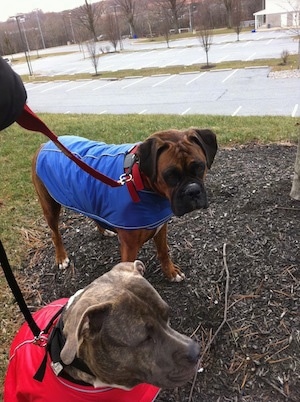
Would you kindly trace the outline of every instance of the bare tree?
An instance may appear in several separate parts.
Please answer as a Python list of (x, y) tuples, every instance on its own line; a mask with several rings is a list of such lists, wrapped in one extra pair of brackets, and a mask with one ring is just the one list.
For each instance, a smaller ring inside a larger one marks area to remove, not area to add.
[(209, 64), (208, 55), (211, 45), (213, 41), (213, 31), (212, 27), (209, 0), (205, 0), (202, 5), (200, 12), (200, 17), (199, 22), (200, 20), (199, 30), (197, 34), (199, 40), (201, 45), (203, 48), (206, 54), (206, 67), (209, 67)]
[(88, 0), (85, 0), (85, 4), (74, 11), (74, 15), (78, 24), (84, 27), (88, 30), (92, 37), (94, 41), (97, 41), (97, 36), (96, 29), (97, 23), (101, 16), (104, 11), (104, 7), (102, 2), (98, 3), (89, 3)]
[(114, 49), (115, 53), (116, 52), (117, 46), (120, 38), (119, 33), (119, 31), (116, 20), (115, 15), (111, 14), (107, 14), (105, 18), (104, 25), (104, 31), (107, 38), (109, 42), (113, 45)]
[(94, 68), (96, 77), (98, 74), (98, 70), (99, 56), (97, 53), (97, 43), (94, 40), (86, 42), (87, 50)]
[(170, 39), (170, 33), (172, 24), (170, 16), (167, 10), (163, 9), (162, 8), (160, 16), (161, 14), (160, 22), (161, 20), (160, 28), (164, 37), (166, 41), (168, 49), (170, 47), (169, 43)]
[(120, 8), (121, 12), (127, 21), (129, 25), (130, 29), (130, 33), (131, 37), (135, 37), (136, 35), (136, 29), (135, 24), (137, 5), (137, 0), (115, 0), (114, 2), (114, 6), (116, 6)]
[(234, 0), (223, 0), (226, 11), (227, 19), (227, 26), (228, 28), (232, 28), (232, 16), (233, 4)]
[(241, 0), (234, 0), (233, 4), (232, 13), (232, 21), (234, 29), (237, 35), (237, 41), (239, 41), (239, 37), (240, 33), (242, 30), (242, 7)]
[(166, 13), (170, 14), (171, 19), (171, 23), (175, 31), (175, 33), (179, 33), (179, 18), (186, 7), (187, 1), (185, 0), (156, 0), (154, 3), (158, 6), (160, 10), (164, 10), (165, 15)]
[(11, 54), (11, 58), (13, 61), (13, 54), (15, 51), (13, 43), (11, 40), (11, 39), (7, 33), (8, 32), (4, 32), (4, 37), (3, 41), (4, 47), (4, 53), (7, 54)]

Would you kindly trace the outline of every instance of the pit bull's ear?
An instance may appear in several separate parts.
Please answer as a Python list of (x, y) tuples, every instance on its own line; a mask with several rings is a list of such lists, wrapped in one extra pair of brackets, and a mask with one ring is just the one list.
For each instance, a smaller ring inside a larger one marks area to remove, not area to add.
[(144, 276), (145, 272), (145, 266), (142, 261), (138, 260), (135, 260), (133, 264), (134, 264), (134, 268), (136, 272), (137, 271), (140, 275)]
[(67, 339), (65, 344), (60, 354), (61, 359), (63, 363), (67, 365), (71, 364), (75, 357), (84, 339), (87, 339), (100, 332), (102, 326), (105, 319), (109, 314), (112, 307), (112, 303), (103, 303), (98, 305), (92, 306), (87, 309), (82, 316), (79, 322), (76, 330), (71, 333), (67, 335)]
[(145, 141), (139, 145), (138, 152), (139, 159), (140, 169), (146, 176), (150, 178), (152, 182), (156, 182), (157, 170), (157, 162), (158, 158), (162, 151), (168, 147), (169, 145), (157, 138), (150, 138)]
[(218, 148), (217, 141), (215, 133), (208, 129), (194, 129), (195, 132), (197, 136), (197, 141), (199, 141), (199, 144), (205, 153), (207, 161), (207, 165), (209, 169), (210, 168), (212, 164)]

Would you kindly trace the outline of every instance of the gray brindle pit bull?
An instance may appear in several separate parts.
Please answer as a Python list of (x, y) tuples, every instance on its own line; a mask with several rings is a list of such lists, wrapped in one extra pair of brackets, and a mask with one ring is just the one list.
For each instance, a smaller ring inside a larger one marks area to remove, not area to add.
[[(59, 393), (65, 392), (62, 386), (65, 376), (74, 383), (83, 382), (96, 388), (109, 386), (127, 390), (140, 384), (151, 384), (160, 388), (173, 388), (183, 385), (194, 375), (200, 351), (198, 343), (186, 336), (172, 329), (169, 324), (169, 308), (157, 292), (143, 276), (145, 268), (142, 262), (137, 260), (133, 262), (122, 262), (70, 298), (55, 328), (61, 329), (63, 339), (58, 358), (62, 371), (58, 373), (58, 379), (54, 376), (51, 367), (53, 368), (52, 343), (49, 347), (51, 359), (49, 359), (44, 380), (50, 379), (52, 392), (59, 386)], [(33, 362), (37, 360), (40, 366), (41, 355), (36, 359), (33, 353), (44, 353), (37, 345), (27, 343), (18, 335), (22, 331), (22, 327), (12, 345), (10, 362), (6, 379), (5, 402), (34, 400), (46, 402), (56, 399), (51, 391), (50, 397), (47, 381), (39, 383), (31, 378), (36, 371)], [(39, 393), (39, 399), (15, 399), (13, 395), (28, 395), (28, 387), (31, 392)], [(21, 382), (19, 381), (17, 373), (23, 371)], [(91, 400), (89, 399), (79, 399), (75, 397), (71, 400)], [(78, 360), (82, 363), (78, 367)]]

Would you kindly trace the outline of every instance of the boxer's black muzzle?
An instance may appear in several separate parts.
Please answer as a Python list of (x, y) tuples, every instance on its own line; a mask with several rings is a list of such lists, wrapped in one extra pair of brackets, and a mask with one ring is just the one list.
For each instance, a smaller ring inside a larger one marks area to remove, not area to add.
[(203, 183), (199, 182), (190, 182), (186, 184), (179, 187), (174, 193), (172, 199), (171, 205), (174, 215), (181, 216), (192, 211), (197, 209), (208, 208), (208, 203), (207, 194)]

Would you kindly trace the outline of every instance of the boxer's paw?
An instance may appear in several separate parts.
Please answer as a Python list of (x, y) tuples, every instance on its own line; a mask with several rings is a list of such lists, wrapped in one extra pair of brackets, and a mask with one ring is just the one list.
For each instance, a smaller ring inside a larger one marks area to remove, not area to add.
[(185, 278), (185, 274), (180, 271), (178, 272), (176, 272), (175, 276), (171, 278), (171, 282), (180, 282), (184, 280)]
[(176, 266), (172, 264), (172, 265), (167, 267), (163, 267), (163, 271), (168, 280), (169, 280), (172, 282), (180, 282), (184, 280), (185, 278), (185, 274)]
[(113, 237), (118, 235), (114, 232), (110, 230), (106, 229), (101, 233), (105, 236), (108, 237)]
[(63, 270), (69, 267), (70, 265), (70, 259), (67, 257), (66, 256), (63, 260), (59, 261), (57, 261), (57, 265), (59, 269)]

